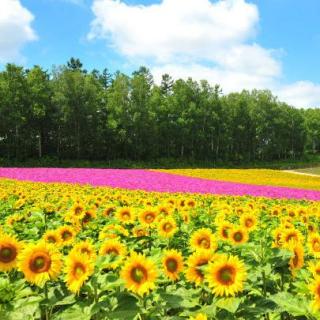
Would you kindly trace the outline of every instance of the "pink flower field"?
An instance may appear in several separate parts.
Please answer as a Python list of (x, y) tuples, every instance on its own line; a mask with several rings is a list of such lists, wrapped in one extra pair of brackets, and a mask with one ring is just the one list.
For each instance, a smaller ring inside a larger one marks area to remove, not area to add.
[(68, 169), (52, 168), (0, 168), (0, 177), (14, 179), (38, 182), (60, 182), (65, 183), (88, 184), (95, 186), (104, 186), (128, 189), (135, 189), (148, 191), (165, 192), (180, 192), (227, 195), (243, 195), (260, 196), (272, 198), (288, 198), (297, 199), (320, 200), (320, 191), (307, 190), (281, 187), (265, 186), (261, 186), (238, 183), (219, 181), (202, 179), (145, 170), (117, 169), (78, 169), (72, 168)]

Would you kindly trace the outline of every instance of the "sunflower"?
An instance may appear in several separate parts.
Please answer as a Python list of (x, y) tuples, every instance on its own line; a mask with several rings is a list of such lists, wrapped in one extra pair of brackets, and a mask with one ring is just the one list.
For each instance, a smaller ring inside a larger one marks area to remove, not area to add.
[(97, 217), (96, 212), (93, 210), (86, 210), (82, 219), (82, 224), (85, 225), (92, 221), (93, 220)]
[(20, 253), (22, 247), (21, 243), (17, 241), (15, 237), (4, 234), (0, 234), (0, 271), (9, 271), (16, 267), (17, 263), (17, 258)]
[(190, 239), (190, 245), (193, 250), (197, 250), (199, 249), (210, 250), (214, 251), (217, 249), (217, 245), (216, 240), (210, 229), (207, 228), (203, 228), (198, 230), (193, 233)]
[(55, 230), (47, 230), (42, 237), (45, 242), (57, 245), (59, 246), (62, 242), (61, 234)]
[(207, 320), (207, 316), (205, 314), (201, 313), (197, 314), (194, 318), (193, 316), (190, 316), (189, 320)]
[(199, 250), (195, 252), (188, 258), (187, 264), (186, 277), (189, 282), (193, 282), (198, 285), (202, 283), (205, 277), (204, 272), (201, 268), (202, 268), (207, 265), (208, 265), (209, 261), (213, 258), (213, 256), (211, 252), (207, 250)]
[(281, 248), (282, 246), (282, 242), (281, 242), (283, 230), (281, 227), (279, 227), (275, 229), (272, 232), (272, 234), (274, 239), (272, 243), (272, 247), (275, 248)]
[(27, 281), (42, 287), (48, 279), (56, 279), (61, 270), (62, 266), (61, 254), (50, 244), (46, 244), (45, 242), (40, 242), (35, 244), (31, 244), (25, 247), (25, 248), (21, 253), (18, 258), (18, 266), (19, 270), (23, 273)]
[(172, 209), (167, 206), (163, 205), (161, 205), (157, 207), (157, 212), (162, 215), (165, 216), (167, 216), (171, 214), (172, 213)]
[(317, 231), (317, 227), (313, 222), (312, 224), (311, 222), (307, 224), (307, 229), (309, 233), (316, 233)]
[(289, 263), (289, 265), (292, 275), (295, 275), (295, 272), (303, 267), (304, 263), (304, 251), (303, 246), (299, 243), (300, 244), (296, 244), (292, 249), (293, 255), (290, 260)]
[(86, 280), (93, 274), (94, 270), (94, 264), (92, 260), (87, 258), (88, 256), (75, 251), (71, 251), (66, 259), (66, 265), (64, 270), (66, 274), (65, 281), (69, 290), (75, 294), (79, 293), (81, 287)]
[(94, 247), (90, 241), (86, 240), (87, 241), (82, 241), (74, 245), (70, 252), (72, 252), (79, 253), (79, 254), (87, 256), (88, 259), (94, 261), (96, 258), (96, 252)]
[(177, 226), (175, 221), (173, 218), (169, 217), (168, 217), (161, 220), (158, 226), (158, 234), (163, 237), (165, 238), (169, 238), (172, 237), (177, 230)]
[(126, 288), (130, 291), (136, 293), (141, 296), (147, 293), (155, 287), (155, 282), (158, 276), (157, 272), (156, 267), (153, 261), (145, 257), (144, 255), (133, 252), (127, 260), (121, 271), (120, 276), (124, 280)]
[(123, 226), (115, 224), (111, 224), (103, 227), (99, 234), (99, 240), (109, 239), (113, 239), (118, 237), (119, 236), (129, 236), (129, 232)]
[(230, 223), (230, 222), (222, 220), (217, 225), (218, 229), (217, 232), (221, 240), (228, 240), (230, 236), (231, 232), (231, 231), (233, 228), (233, 224)]
[(81, 220), (83, 218), (84, 214), (84, 207), (82, 203), (76, 202), (70, 209), (70, 218), (75, 218)]
[(304, 238), (300, 231), (296, 229), (292, 228), (290, 229), (284, 229), (284, 230), (281, 237), (281, 242), (283, 247), (290, 249), (299, 243), (303, 243), (303, 240)]
[(116, 218), (121, 222), (124, 224), (130, 224), (134, 223), (136, 217), (134, 211), (129, 207), (121, 207), (116, 213)]
[(112, 205), (105, 207), (102, 214), (106, 217), (110, 217), (113, 216), (114, 212), (116, 211), (116, 207)]
[(61, 227), (57, 229), (58, 234), (59, 233), (62, 240), (62, 245), (71, 245), (74, 240), (76, 236), (76, 232), (73, 227), (66, 225), (65, 226), (61, 226)]
[(245, 243), (248, 241), (249, 237), (248, 233), (246, 229), (242, 227), (234, 227), (231, 231), (230, 238), (231, 242), (235, 245), (237, 245)]
[(320, 258), (320, 238), (319, 234), (311, 234), (308, 241), (308, 246), (310, 251), (313, 255), (314, 257), (319, 258)]
[(314, 262), (309, 262), (308, 268), (309, 270), (312, 274), (314, 278), (319, 277), (320, 277), (320, 261), (316, 261)]
[(139, 215), (139, 222), (144, 226), (152, 226), (156, 220), (157, 216), (157, 212), (152, 210), (143, 210)]
[(181, 253), (176, 250), (171, 249), (173, 250), (169, 250), (165, 251), (164, 256), (162, 260), (162, 264), (164, 268), (166, 276), (170, 278), (172, 280), (176, 280), (179, 278), (179, 274), (183, 269), (183, 258)]
[(256, 229), (257, 225), (257, 218), (254, 214), (246, 213), (247, 214), (243, 214), (240, 218), (240, 225), (249, 231)]
[(313, 282), (313, 283), (310, 284), (309, 288), (312, 294), (314, 299), (313, 298), (312, 307), (316, 310), (320, 310), (320, 277), (316, 277)]
[(102, 244), (102, 245), (99, 251), (99, 255), (102, 256), (110, 256), (111, 258), (111, 262), (107, 263), (104, 267), (107, 269), (116, 269), (120, 264), (124, 258), (127, 252), (126, 248), (119, 240), (115, 239), (111, 239), (106, 241)]
[(149, 229), (148, 231), (145, 227), (141, 226), (135, 226), (132, 230), (133, 235), (138, 238), (141, 237), (148, 236), (149, 234)]
[(221, 255), (216, 261), (209, 265), (206, 275), (206, 279), (213, 292), (217, 296), (235, 296), (236, 293), (243, 291), (243, 283), (246, 278), (246, 272), (244, 264), (238, 257), (234, 256)]

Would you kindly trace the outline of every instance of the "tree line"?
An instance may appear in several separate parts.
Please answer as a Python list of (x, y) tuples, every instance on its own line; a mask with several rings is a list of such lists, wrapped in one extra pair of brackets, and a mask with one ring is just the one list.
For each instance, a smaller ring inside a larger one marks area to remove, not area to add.
[(47, 156), (63, 159), (112, 160), (116, 159), (149, 160), (165, 158), (213, 161), (230, 161), (239, 162), (296, 158), (307, 152), (320, 152), (320, 109), (298, 109), (280, 101), (269, 90), (254, 90), (237, 93), (223, 94), (219, 85), (212, 86), (205, 80), (198, 82), (191, 79), (174, 81), (168, 74), (163, 75), (160, 85), (155, 84), (151, 73), (147, 68), (141, 67), (130, 76), (117, 72), (111, 75), (107, 69), (86, 71), (79, 59), (71, 58), (66, 65), (55, 67), (49, 72), (38, 66), (29, 69), (13, 64), (7, 64), (0, 75), (0, 158), (20, 160)]

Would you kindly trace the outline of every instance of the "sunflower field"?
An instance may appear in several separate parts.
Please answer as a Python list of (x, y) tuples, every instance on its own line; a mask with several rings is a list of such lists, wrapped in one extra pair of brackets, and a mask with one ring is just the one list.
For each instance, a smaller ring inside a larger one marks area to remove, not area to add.
[(0, 179), (0, 320), (29, 320), (33, 319), (58, 320), (96, 320), (211, 319), (263, 319), (267, 320), (298, 319), (320, 319), (320, 202), (315, 200), (270, 198), (257, 196), (140, 191), (117, 188), (61, 183), (26, 182), (10, 179)]

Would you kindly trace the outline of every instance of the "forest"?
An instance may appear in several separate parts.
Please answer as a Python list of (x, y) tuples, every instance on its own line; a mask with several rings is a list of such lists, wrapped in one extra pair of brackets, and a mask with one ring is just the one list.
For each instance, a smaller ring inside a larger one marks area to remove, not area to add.
[(146, 160), (162, 158), (244, 162), (267, 161), (283, 159), (296, 159), (307, 153), (318, 153), (320, 149), (320, 108), (295, 108), (281, 101), (268, 90), (256, 90), (225, 94), (219, 85), (212, 86), (205, 80), (198, 82), (191, 79), (174, 81), (168, 74), (163, 74), (161, 84), (156, 84), (151, 73), (146, 67), (142, 67), (129, 76), (120, 72), (109, 74), (108, 69), (87, 71), (79, 59), (71, 58), (65, 65), (54, 67), (50, 72), (38, 66), (29, 69), (13, 64), (7, 64), (0, 73), (0, 158), (21, 160), (48, 157), (64, 159), (110, 160), (117, 159)]

